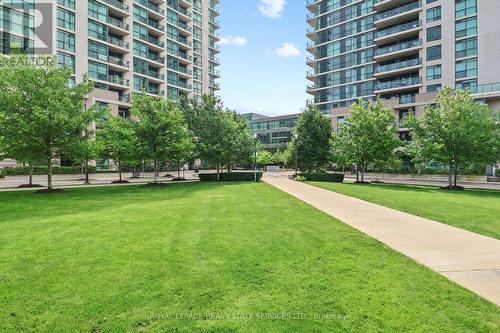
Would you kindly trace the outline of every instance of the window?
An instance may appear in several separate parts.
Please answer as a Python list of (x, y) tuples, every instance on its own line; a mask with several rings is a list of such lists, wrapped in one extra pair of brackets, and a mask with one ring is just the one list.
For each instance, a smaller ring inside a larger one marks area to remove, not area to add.
[(477, 76), (477, 72), (478, 64), (477, 59), (466, 59), (468, 60), (458, 61), (456, 63), (456, 77), (457, 79), (469, 77), (475, 77)]
[(456, 18), (459, 18), (476, 14), (477, 10), (477, 5), (476, 0), (456, 0), (455, 5), (455, 10)]
[(66, 50), (71, 52), (75, 52), (75, 35), (61, 30), (57, 30), (57, 47), (60, 49)]
[(442, 35), (441, 26), (436, 26), (427, 29), (427, 40), (428, 42), (438, 40), (440, 40)]
[(477, 91), (477, 80), (475, 79), (471, 79), (473, 80), (467, 80), (456, 82), (456, 84), (455, 88), (463, 90), (470, 89), (473, 93)]
[(108, 70), (106, 65), (90, 61), (89, 60), (88, 67), (89, 76), (91, 79), (95, 79), (107, 81), (108, 79)]
[(477, 40), (476, 38), (472, 38), (470, 39), (462, 40), (456, 42), (456, 58), (462, 58), (466, 57), (475, 56), (477, 55)]
[(441, 6), (437, 6), (429, 9), (427, 9), (426, 14), (427, 23), (433, 22), (441, 19)]
[(75, 57), (71, 55), (65, 53), (59, 52), (57, 52), (58, 67), (63, 68), (69, 67), (72, 71), (74, 74), (75, 70)]
[(426, 0), (426, 4), (430, 4), (435, 2), (438, 0)]
[(456, 25), (456, 38), (460, 38), (468, 36), (472, 36), (477, 34), (477, 20), (476, 16), (471, 18), (462, 20), (457, 22)]
[(436, 92), (441, 90), (442, 89), (442, 85), (440, 84), (435, 84), (433, 85), (428, 85), (426, 89), (426, 90), (428, 93), (431, 92)]
[(438, 46), (428, 47), (427, 50), (427, 60), (429, 61), (439, 59), (441, 59), (441, 45), (436, 45)]
[(426, 72), (427, 80), (431, 80), (440, 79), (441, 77), (441, 71), (442, 73), (441, 65), (436, 65), (432, 66), (428, 66)]
[(74, 31), (75, 29), (75, 14), (66, 10), (58, 9), (57, 12), (57, 26), (60, 27), (70, 30)]
[(74, 10), (75, 8), (75, 0), (57, 0), (58, 5), (64, 6), (66, 7)]
[(88, 53), (89, 57), (105, 61), (107, 61), (108, 57), (108, 49), (106, 45), (91, 41), (89, 41), (88, 48)]

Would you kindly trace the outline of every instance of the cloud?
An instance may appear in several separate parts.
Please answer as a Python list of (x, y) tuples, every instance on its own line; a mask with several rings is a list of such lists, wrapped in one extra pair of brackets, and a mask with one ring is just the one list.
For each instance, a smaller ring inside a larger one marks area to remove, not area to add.
[(282, 13), (286, 4), (286, 0), (260, 0), (260, 2), (258, 6), (258, 10), (265, 16), (271, 18), (281, 18)]
[(282, 47), (274, 50), (274, 54), (280, 57), (286, 58), (291, 57), (300, 56), (300, 50), (292, 43), (283, 43)]
[(247, 44), (248, 41), (247, 38), (239, 36), (229, 36), (227, 35), (220, 38), (219, 44), (224, 45), (233, 45), (242, 46), (246, 44)]

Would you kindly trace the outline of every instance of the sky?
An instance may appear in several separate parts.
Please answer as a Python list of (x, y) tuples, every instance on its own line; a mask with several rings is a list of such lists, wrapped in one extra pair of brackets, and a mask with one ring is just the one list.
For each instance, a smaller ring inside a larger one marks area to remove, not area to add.
[(226, 106), (241, 113), (252, 112), (259, 113), (270, 116), (297, 113), (303, 109), (308, 96), (305, 92), (307, 83), (305, 76), (308, 69), (305, 62), (307, 53), (305, 49), (307, 41), (306, 34), (307, 25), (306, 20), (307, 9), (303, 0), (221, 0), (219, 6), (221, 27), (220, 31), (221, 39), (220, 69), (221, 73), (220, 83), (221, 87), (220, 95)]

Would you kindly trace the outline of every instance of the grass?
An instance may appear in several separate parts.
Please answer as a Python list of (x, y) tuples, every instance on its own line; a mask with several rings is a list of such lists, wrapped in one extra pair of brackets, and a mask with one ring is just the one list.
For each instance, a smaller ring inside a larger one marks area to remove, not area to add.
[(500, 308), (488, 302), (337, 220), (265, 184), (199, 184), (176, 184), (165, 188), (147, 188), (140, 186), (75, 189), (51, 196), (36, 196), (26, 192), (0, 192), (0, 331), (63, 332), (362, 332), (374, 331), (500, 332)]
[(327, 183), (313, 182), (310, 184), (332, 191), (361, 199), (415, 215), (430, 219), (491, 237), (500, 239), (500, 191), (488, 190), (444, 191), (430, 186), (397, 185), (385, 184), (376, 184), (364, 185), (348, 183)]

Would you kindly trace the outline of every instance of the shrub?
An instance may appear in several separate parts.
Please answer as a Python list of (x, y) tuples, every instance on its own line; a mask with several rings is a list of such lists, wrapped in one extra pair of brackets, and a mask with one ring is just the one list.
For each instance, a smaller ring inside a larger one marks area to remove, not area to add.
[(335, 182), (342, 183), (344, 180), (344, 175), (342, 174), (326, 173), (301, 173), (298, 175), (308, 181), (312, 181), (331, 182)]
[[(29, 175), (29, 167), (7, 167), (1, 170), (1, 175), (6, 176), (25, 176)], [(82, 169), (80, 166), (64, 167), (58, 166), (54, 166), (52, 171), (54, 175), (61, 174), (65, 174), (74, 175), (81, 174)], [(47, 167), (43, 166), (44, 167), (33, 167), (33, 175), (47, 175)], [(92, 173), (96, 172), (95, 167), (89, 166), (89, 172)]]
[(303, 182), (307, 180), (306, 178), (300, 175), (298, 175), (293, 178), (295, 181)]
[[(223, 181), (255, 181), (255, 176), (254, 172), (232, 172), (230, 173), (221, 173), (219, 178)], [(199, 176), (201, 181), (217, 181), (217, 173), (200, 173)], [(262, 177), (263, 173), (258, 171), (257, 176), (257, 180), (260, 181)]]

